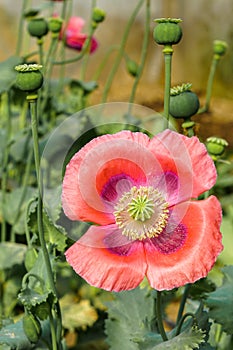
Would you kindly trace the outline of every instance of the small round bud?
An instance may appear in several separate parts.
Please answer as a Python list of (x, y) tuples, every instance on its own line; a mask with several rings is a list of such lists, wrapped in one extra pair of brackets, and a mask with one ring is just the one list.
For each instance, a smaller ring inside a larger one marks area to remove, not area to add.
[(40, 70), (43, 66), (36, 64), (22, 64), (24, 65), (19, 65), (15, 67), (15, 69), (18, 73), (16, 77), (16, 82), (15, 80), (16, 87), (23, 91), (30, 92), (32, 92), (37, 90), (42, 87), (43, 81), (43, 76)]
[(224, 41), (219, 40), (215, 40), (213, 43), (213, 48), (214, 54), (221, 56), (222, 56), (226, 53), (228, 46), (228, 44)]
[(181, 86), (177, 86), (172, 88), (170, 94), (170, 114), (175, 118), (179, 118), (188, 119), (192, 116), (196, 114), (198, 110), (200, 105), (198, 97), (194, 92), (190, 91), (191, 85), (191, 84), (187, 83), (189, 84), (182, 84)]
[(132, 75), (134, 77), (136, 77), (138, 74), (138, 65), (135, 61), (128, 58), (126, 60), (126, 64), (127, 70), (131, 76)]
[(43, 18), (33, 18), (33, 19), (29, 21), (28, 26), (27, 28), (30, 35), (34, 37), (40, 38), (44, 36), (48, 33), (48, 26), (47, 21)]
[(60, 33), (62, 26), (63, 20), (61, 18), (55, 17), (51, 17), (48, 22), (48, 27), (50, 31), (50, 32), (55, 33)]
[(228, 146), (228, 142), (224, 139), (217, 137), (209, 137), (206, 141), (206, 146), (208, 151), (210, 155), (215, 156), (220, 156), (224, 153), (225, 149)]
[(35, 248), (29, 248), (26, 253), (24, 263), (27, 271), (30, 271), (31, 269), (34, 265), (36, 261), (38, 256), (37, 252)]
[(105, 11), (99, 8), (95, 7), (93, 10), (92, 16), (92, 20), (97, 23), (100, 23), (104, 21), (106, 15)]
[(163, 18), (159, 19), (154, 20), (158, 23), (153, 32), (153, 37), (156, 43), (162, 45), (173, 45), (179, 43), (182, 37), (182, 30), (179, 24), (181, 21), (181, 19)]
[(30, 342), (35, 343), (37, 343), (40, 338), (42, 332), (41, 325), (39, 321), (35, 316), (30, 313), (31, 314), (26, 314), (23, 318), (23, 326), (24, 332)]

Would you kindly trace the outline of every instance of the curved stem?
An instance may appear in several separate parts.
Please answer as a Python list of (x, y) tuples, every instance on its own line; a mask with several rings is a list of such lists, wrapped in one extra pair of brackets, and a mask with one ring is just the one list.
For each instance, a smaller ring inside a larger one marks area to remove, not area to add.
[(169, 127), (169, 112), (170, 106), (169, 108), (170, 102), (170, 98), (171, 78), (171, 66), (173, 50), (172, 47), (167, 45), (168, 46), (165, 46), (163, 51), (164, 55), (165, 67), (165, 78), (164, 97), (164, 112), (165, 120), (164, 127), (165, 129)]
[(143, 4), (144, 0), (140, 0), (137, 5), (130, 18), (128, 22), (124, 33), (122, 39), (118, 53), (114, 63), (111, 71), (108, 77), (103, 93), (102, 99), (102, 103), (105, 103), (107, 99), (108, 93), (110, 89), (113, 79), (116, 73), (120, 63), (123, 55), (124, 55), (124, 51), (127, 39), (130, 32), (130, 30), (135, 19), (140, 9)]
[(185, 307), (185, 305), (189, 292), (191, 285), (189, 284), (188, 283), (185, 287), (184, 292), (182, 296), (179, 309), (176, 321), (176, 323), (177, 325), (182, 317), (183, 312)]
[(209, 75), (207, 84), (206, 97), (206, 101), (204, 107), (203, 107), (198, 110), (198, 114), (200, 114), (208, 111), (209, 109), (210, 102), (212, 91), (214, 78), (218, 62), (219, 62), (219, 58), (214, 55), (211, 66)]
[(142, 47), (141, 55), (140, 64), (138, 68), (137, 75), (134, 81), (133, 87), (131, 93), (129, 100), (130, 103), (133, 103), (134, 101), (135, 96), (137, 87), (139, 82), (142, 75), (145, 64), (147, 53), (149, 40), (150, 28), (150, 0), (147, 0), (146, 3), (146, 15), (145, 26), (145, 30)]
[(193, 322), (197, 324), (197, 320), (194, 314), (192, 313), (187, 313), (183, 315), (178, 324), (177, 330), (175, 336), (179, 335), (181, 331), (182, 326), (184, 322), (187, 317), (191, 317), (193, 318)]
[(158, 324), (158, 328), (160, 333), (163, 340), (163, 341), (167, 341), (168, 339), (166, 333), (164, 329), (162, 317), (162, 313), (161, 298), (162, 292), (158, 291), (157, 290), (156, 302), (157, 320)]

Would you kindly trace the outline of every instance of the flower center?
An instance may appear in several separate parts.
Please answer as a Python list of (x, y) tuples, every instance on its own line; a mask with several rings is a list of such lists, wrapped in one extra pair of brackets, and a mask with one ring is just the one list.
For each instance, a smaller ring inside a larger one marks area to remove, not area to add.
[(139, 239), (140, 240), (156, 237), (161, 233), (167, 224), (168, 216), (168, 204), (159, 191), (151, 186), (140, 186), (138, 189), (135, 185), (130, 191), (125, 193), (120, 199), (115, 207), (114, 215), (118, 226), (122, 231), (122, 234), (133, 240)]

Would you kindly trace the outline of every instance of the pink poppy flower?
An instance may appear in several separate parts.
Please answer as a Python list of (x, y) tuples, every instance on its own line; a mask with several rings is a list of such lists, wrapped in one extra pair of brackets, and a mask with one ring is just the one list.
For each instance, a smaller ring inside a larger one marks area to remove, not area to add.
[[(81, 32), (85, 24), (85, 20), (80, 17), (78, 17), (74, 16), (69, 19), (67, 26), (65, 30), (65, 35), (66, 45), (71, 48), (81, 51), (84, 44), (87, 39), (88, 35)], [(91, 38), (90, 51), (91, 53), (95, 52), (98, 46), (97, 40), (93, 37)]]
[(94, 223), (81, 238), (66, 251), (66, 259), (73, 269), (91, 285), (111, 291), (120, 291), (136, 288), (146, 276), (151, 286), (158, 290), (169, 290), (195, 281), (206, 276), (212, 267), (222, 249), (220, 228), (221, 218), (221, 207), (216, 197), (212, 196), (204, 200), (193, 200), (202, 193), (210, 189), (216, 181), (216, 170), (213, 162), (207, 153), (205, 146), (196, 137), (188, 138), (168, 129), (151, 139), (146, 134), (124, 131), (111, 135), (105, 135), (92, 140), (75, 154), (67, 166), (63, 182), (62, 201), (65, 214), (72, 220), (79, 220)]

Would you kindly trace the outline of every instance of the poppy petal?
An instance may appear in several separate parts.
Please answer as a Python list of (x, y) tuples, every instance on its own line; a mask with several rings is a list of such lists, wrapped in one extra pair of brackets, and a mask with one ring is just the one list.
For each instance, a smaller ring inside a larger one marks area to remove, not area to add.
[(68, 262), (79, 275), (87, 281), (90, 285), (110, 291), (114, 291), (118, 292), (124, 290), (129, 290), (137, 287), (141, 282), (145, 275), (146, 265), (143, 244), (142, 242), (130, 242), (122, 236), (120, 232), (115, 225), (101, 227), (95, 226), (90, 227), (90, 228), (83, 237), (68, 249), (65, 254)]
[(146, 275), (147, 275), (150, 285), (157, 290), (168, 290), (182, 286), (188, 283), (192, 283), (201, 278), (205, 277), (213, 266), (219, 254), (223, 248), (221, 241), (220, 225), (221, 223), (221, 209), (220, 204), (216, 197), (212, 196), (207, 199), (202, 201), (194, 201), (187, 203), (178, 204), (176, 214), (180, 210), (183, 216), (184, 206), (186, 206), (186, 213), (179, 225), (175, 227), (179, 232), (180, 236), (167, 242), (167, 250), (165, 241), (162, 247), (162, 241), (154, 244), (152, 240), (145, 241), (145, 251), (148, 267)]
[(159, 161), (164, 172), (172, 172), (177, 174), (180, 186), (178, 203), (191, 198), (197, 198), (202, 193), (211, 188), (215, 184), (217, 176), (215, 166), (204, 145), (199, 140), (196, 136), (190, 138), (179, 134), (170, 130), (165, 130), (165, 131), (155, 136), (150, 143), (149, 148)]

